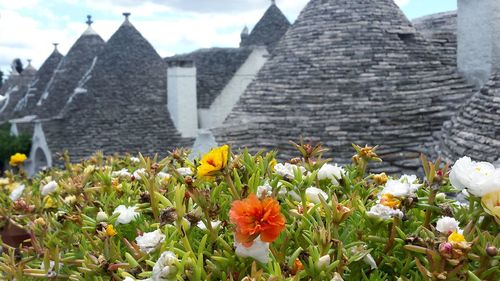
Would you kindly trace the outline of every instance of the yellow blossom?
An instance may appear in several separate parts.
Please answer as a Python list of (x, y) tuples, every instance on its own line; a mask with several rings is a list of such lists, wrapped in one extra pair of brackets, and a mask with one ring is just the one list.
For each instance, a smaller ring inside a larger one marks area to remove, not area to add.
[(56, 202), (49, 196), (47, 196), (43, 199), (44, 203), (44, 209), (49, 209), (57, 207), (56, 206)]
[(376, 183), (379, 185), (384, 185), (388, 180), (388, 175), (387, 177), (386, 173), (383, 173), (375, 175), (374, 176), (373, 178), (375, 182)]
[(0, 186), (8, 185), (10, 182), (11, 181), (7, 178), (0, 178)]
[(269, 168), (270, 166), (271, 171), (274, 171), (274, 166), (278, 165), (277, 164), (277, 160), (276, 159), (272, 159), (269, 163)]
[(40, 217), (38, 218), (33, 221), (34, 223), (34, 224), (42, 226), (45, 226), (46, 222), (45, 221), (42, 217)]
[(25, 154), (19, 153), (13, 154), (10, 158), (9, 164), (12, 166), (18, 166), (22, 164), (26, 161), (27, 157)]
[(113, 226), (113, 224), (112, 226), (111, 224), (107, 226), (106, 229), (106, 235), (110, 237), (112, 237), (116, 235), (117, 235), (117, 233)]
[(213, 176), (218, 172), (225, 168), (227, 166), (229, 149), (228, 145), (223, 145), (223, 146), (213, 149), (208, 153), (203, 156), (200, 162), (201, 164), (197, 169), (197, 173), (198, 177)]
[(465, 237), (461, 234), (455, 231), (453, 233), (449, 235), (448, 240), (448, 242), (456, 242), (454, 243), (466, 242)]
[(384, 195), (383, 193), (381, 200), (380, 199), (380, 204), (392, 208), (399, 208), (401, 201), (391, 194), (389, 193), (385, 193)]
[(487, 213), (493, 216), (498, 223), (500, 223), (500, 190), (498, 191), (489, 193), (485, 195), (481, 198), (482, 205), (486, 213)]

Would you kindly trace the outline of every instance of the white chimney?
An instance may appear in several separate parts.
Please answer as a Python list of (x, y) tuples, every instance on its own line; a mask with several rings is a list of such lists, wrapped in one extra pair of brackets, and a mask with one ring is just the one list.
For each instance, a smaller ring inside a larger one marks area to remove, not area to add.
[(492, 72), (500, 69), (500, 0), (458, 0), (458, 19), (457, 34), (458, 38), (457, 61), (459, 71), (466, 77), (468, 81), (479, 87), (483, 86), (488, 80)]
[(171, 117), (177, 129), (182, 135), (184, 137), (196, 137), (198, 128), (197, 103), (196, 76), (196, 68), (193, 61), (187, 60), (168, 61), (167, 77), (168, 89), (168, 108)]

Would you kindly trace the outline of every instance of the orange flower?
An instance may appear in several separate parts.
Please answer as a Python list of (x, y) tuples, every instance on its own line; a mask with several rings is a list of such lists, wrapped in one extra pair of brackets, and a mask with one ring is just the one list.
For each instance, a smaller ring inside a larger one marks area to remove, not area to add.
[(241, 200), (233, 201), (229, 214), (231, 222), (236, 225), (236, 240), (237, 240), (248, 248), (252, 245), (254, 239), (260, 235), (260, 239), (265, 242), (273, 242), (285, 227), (285, 218), (280, 211), (280, 205), (275, 199), (268, 197), (260, 201), (255, 194), (251, 193), (248, 198)]
[(401, 201), (391, 194), (387, 193), (383, 194), (381, 199), (380, 200), (380, 204), (394, 209), (395, 208), (399, 208), (401, 203)]

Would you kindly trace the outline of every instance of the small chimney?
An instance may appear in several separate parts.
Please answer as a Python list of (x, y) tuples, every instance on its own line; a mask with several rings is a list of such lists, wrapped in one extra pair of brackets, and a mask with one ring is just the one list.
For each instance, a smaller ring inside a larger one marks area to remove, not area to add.
[(177, 60), (168, 62), (167, 76), (168, 98), (168, 108), (171, 117), (177, 129), (183, 137), (196, 137), (198, 128), (197, 94), (196, 81), (196, 68), (193, 61), (189, 60)]
[(459, 71), (465, 76), (468, 81), (478, 87), (482, 87), (488, 80), (492, 72), (500, 70), (500, 0), (458, 0), (457, 38), (458, 42), (457, 53), (457, 63)]

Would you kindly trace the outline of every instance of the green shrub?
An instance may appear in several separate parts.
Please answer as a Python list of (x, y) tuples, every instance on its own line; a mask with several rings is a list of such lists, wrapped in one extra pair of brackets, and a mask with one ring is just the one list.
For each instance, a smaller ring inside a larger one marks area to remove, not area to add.
[(0, 171), (4, 169), (8, 164), (10, 156), (18, 152), (28, 155), (31, 147), (31, 137), (28, 135), (11, 136), (10, 131), (10, 127), (8, 123), (0, 125)]

